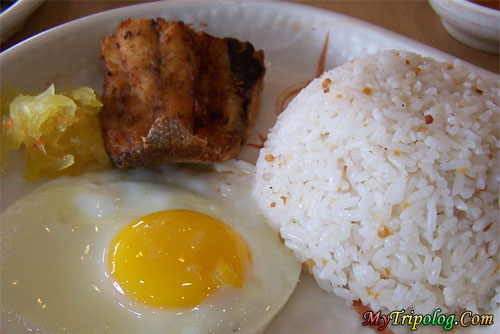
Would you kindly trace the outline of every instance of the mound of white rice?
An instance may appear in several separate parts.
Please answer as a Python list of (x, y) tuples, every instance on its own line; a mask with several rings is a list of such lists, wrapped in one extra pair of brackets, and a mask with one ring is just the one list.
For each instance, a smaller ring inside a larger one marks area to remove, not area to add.
[(299, 259), (308, 265), (321, 287), (350, 301), (359, 300), (377, 310), (413, 309), (417, 312), (430, 313), (439, 306), (444, 312), (455, 312), (461, 309), (477, 311), (496, 309), (500, 301), (500, 268), (499, 264), (500, 220), (499, 208), (500, 158), (499, 153), (500, 95), (499, 80), (485, 80), (459, 62), (444, 63), (403, 51), (384, 51), (358, 59), (326, 73), (316, 79), (296, 97), (279, 117), (262, 150), (257, 163), (254, 193), (261, 209)]

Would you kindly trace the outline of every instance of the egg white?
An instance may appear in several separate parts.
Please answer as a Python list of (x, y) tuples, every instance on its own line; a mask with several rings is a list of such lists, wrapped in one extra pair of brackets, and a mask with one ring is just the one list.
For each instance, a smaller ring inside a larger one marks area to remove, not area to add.
[[(133, 171), (110, 171), (56, 179), (44, 185), (10, 206), (1, 216), (1, 255), (2, 333), (24, 333), (30, 330), (40, 333), (162, 333), (230, 333), (237, 332), (252, 333), (262, 331), (287, 300), (297, 284), (301, 267), (290, 252), (282, 246), (276, 234), (271, 231), (259, 213), (250, 195), (253, 166), (242, 162), (232, 162), (198, 170), (175, 167), (164, 167), (151, 170)], [(188, 209), (203, 213), (223, 221), (243, 236), (252, 254), (252, 266), (241, 289), (225, 287), (192, 309), (161, 309), (134, 303), (112, 286), (112, 281), (107, 275), (106, 258), (109, 247), (115, 235), (134, 220), (150, 213), (169, 209)]]

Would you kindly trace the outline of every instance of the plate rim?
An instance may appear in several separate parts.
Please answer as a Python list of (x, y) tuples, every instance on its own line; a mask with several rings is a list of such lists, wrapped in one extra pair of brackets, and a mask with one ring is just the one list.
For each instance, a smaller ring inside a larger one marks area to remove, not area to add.
[(69, 35), (87, 26), (105, 24), (108, 20), (127, 16), (132, 17), (134, 12), (153, 12), (158, 9), (198, 6), (226, 6), (230, 5), (247, 6), (261, 6), (272, 7), (289, 15), (293, 12), (299, 12), (303, 15), (318, 17), (322, 19), (340, 21), (347, 26), (355, 27), (361, 30), (383, 35), (387, 38), (397, 40), (415, 49), (421, 50), (424, 56), (429, 56), (444, 60), (460, 59), (460, 61), (470, 66), (486, 75), (497, 74), (481, 67), (469, 63), (464, 60), (409, 37), (349, 15), (301, 3), (276, 0), (163, 0), (129, 5), (99, 12), (66, 22), (36, 34), (14, 45), (0, 53), (0, 68), (18, 55), (31, 48), (40, 46), (47, 41), (58, 39), (62, 36)]
[(18, 0), (10, 6), (4, 11), (0, 14), (1, 30), (1, 39), (2, 43), (7, 41), (12, 35), (22, 28), (24, 21), (40, 6), (44, 0)]
[[(410, 41), (435, 50), (444, 53), (427, 45), (395, 32), (382, 27), (345, 14), (301, 3), (290, 2), (285, 0), (161, 0), (141, 3), (110, 9), (85, 16), (63, 23), (40, 32), (2, 51), (0, 55), (6, 57), (18, 49), (23, 49), (25, 44), (39, 42), (37, 39), (50, 38), (68, 31), (74, 30), (81, 25), (88, 25), (102, 21), (106, 18), (112, 17), (116, 17), (128, 12), (133, 12), (138, 9), (145, 10), (149, 9), (174, 7), (198, 5), (238, 5), (242, 6), (251, 5), (261, 5), (279, 7), (283, 7), (289, 9), (303, 9), (308, 11), (308, 14), (318, 14), (326, 17), (342, 19), (351, 23), (355, 23), (365, 29), (374, 28), (382, 33), (391, 34), (397, 37)], [(20, 2), (27, 0), (18, 0)]]

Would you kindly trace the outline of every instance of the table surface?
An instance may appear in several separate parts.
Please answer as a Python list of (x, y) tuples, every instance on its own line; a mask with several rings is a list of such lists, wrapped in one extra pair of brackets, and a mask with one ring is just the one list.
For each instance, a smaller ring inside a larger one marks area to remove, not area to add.
[[(291, 1), (321, 8), (345, 14), (380, 26), (428, 45), (493, 72), (499, 73), (500, 61), (499, 56), (475, 50), (462, 44), (451, 37), (443, 28), (439, 18), (426, 0), (331, 0), (327, 1), (311, 0), (291, 0)], [(34, 11), (21, 29), (0, 46), (4, 50), (29, 37), (50, 28), (78, 18), (109, 9), (136, 4), (147, 1), (131, 1), (63, 0), (46, 0)]]

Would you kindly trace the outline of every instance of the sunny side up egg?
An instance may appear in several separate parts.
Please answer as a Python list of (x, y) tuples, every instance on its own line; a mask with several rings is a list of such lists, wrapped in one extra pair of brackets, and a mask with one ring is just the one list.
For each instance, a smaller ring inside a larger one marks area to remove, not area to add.
[(10, 206), (1, 216), (1, 263), (2, 333), (120, 333), (253, 333), (262, 331), (285, 303), (297, 284), (301, 266), (265, 223), (250, 195), (253, 166), (242, 162), (231, 162), (213, 167), (210, 171), (171, 167), (139, 171), (109, 171), (62, 178), (49, 182)]

